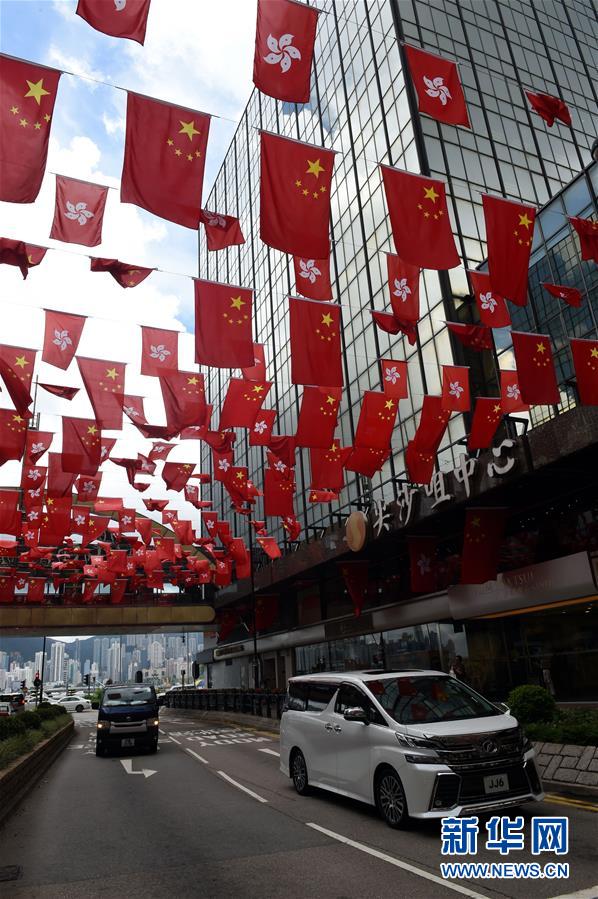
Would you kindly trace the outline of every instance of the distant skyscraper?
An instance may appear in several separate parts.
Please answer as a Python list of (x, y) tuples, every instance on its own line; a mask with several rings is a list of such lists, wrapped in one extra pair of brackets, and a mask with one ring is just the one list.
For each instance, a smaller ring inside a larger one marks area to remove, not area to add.
[[(40, 678), (43, 666), (43, 656), (45, 655), (40, 651), (35, 653), (34, 668), (35, 672), (39, 672)], [(47, 677), (47, 671), (44, 671), (44, 676)]]
[(154, 640), (150, 645), (148, 650), (149, 660), (149, 667), (152, 669), (158, 669), (163, 667), (164, 661), (164, 649), (160, 642)]
[(65, 648), (63, 643), (56, 642), (52, 644), (50, 655), (50, 675), (49, 680), (53, 682), (62, 682), (64, 677), (63, 669), (64, 665)]

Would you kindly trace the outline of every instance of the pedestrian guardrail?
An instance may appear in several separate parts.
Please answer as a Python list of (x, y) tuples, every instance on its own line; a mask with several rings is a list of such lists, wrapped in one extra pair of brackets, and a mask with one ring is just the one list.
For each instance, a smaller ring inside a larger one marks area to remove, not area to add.
[(280, 720), (282, 714), (285, 697), (285, 693), (275, 693), (264, 691), (248, 691), (229, 689), (183, 689), (167, 694), (164, 698), (164, 704), (167, 708), (225, 712), (249, 715)]

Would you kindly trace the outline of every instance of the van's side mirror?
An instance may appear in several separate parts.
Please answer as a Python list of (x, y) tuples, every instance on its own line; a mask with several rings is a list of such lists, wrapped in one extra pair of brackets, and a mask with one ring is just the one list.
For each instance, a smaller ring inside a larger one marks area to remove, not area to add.
[(365, 710), (361, 707), (351, 707), (346, 709), (343, 714), (344, 719), (348, 721), (353, 721), (360, 722), (366, 725), (369, 725), (369, 719)]
[(95, 701), (93, 701), (91, 705), (92, 709), (96, 710), (99, 709), (99, 702)]
[(498, 705), (498, 706), (504, 713), (509, 714), (510, 712), (510, 707), (506, 704), (502, 702), (500, 702), (496, 704)]

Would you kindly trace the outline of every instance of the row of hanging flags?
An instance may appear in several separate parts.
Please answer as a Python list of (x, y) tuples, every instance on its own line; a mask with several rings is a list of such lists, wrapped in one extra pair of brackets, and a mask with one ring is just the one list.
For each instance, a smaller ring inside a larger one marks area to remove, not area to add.
[[(0, 374), (16, 409), (0, 411), (0, 462), (23, 459), (21, 506), (18, 491), (0, 491), (0, 532), (15, 538), (0, 544), (0, 550), (31, 569), (26, 599), (38, 602), (49, 564), (55, 586), (81, 583), (84, 602), (95, 601), (97, 584), (110, 584), (113, 603), (140, 589), (161, 587), (166, 579), (185, 588), (206, 582), (221, 586), (250, 575), (249, 549), (200, 495), (211, 476), (195, 472), (195, 464), (167, 462), (173, 438), (202, 440), (212, 449), (213, 477), (229, 494), (234, 510), (249, 517), (259, 545), (272, 560), (281, 554), (264, 521), (251, 518), (257, 496), (264, 496), (264, 518), (279, 517), (292, 541), (301, 533), (294, 509), (296, 447), (309, 449), (311, 469), (310, 503), (328, 503), (338, 498), (347, 470), (372, 478), (389, 457), (399, 401), (408, 396), (407, 362), (389, 358), (380, 360), (383, 390), (364, 392), (353, 445), (344, 447), (334, 438), (342, 392), (341, 307), (332, 301), (329, 225), (334, 151), (261, 131), (260, 238), (268, 245), (293, 256), (298, 297), (289, 297), (291, 381), (304, 388), (295, 435), (273, 434), (277, 410), (266, 405), (272, 384), (266, 377), (265, 346), (253, 342), (253, 292), (250, 288), (195, 279), (195, 360), (199, 365), (241, 370), (241, 377), (231, 377), (215, 428), (202, 374), (178, 369), (178, 332), (143, 326), (141, 373), (159, 379), (166, 425), (148, 423), (142, 397), (126, 394), (124, 363), (76, 355), (86, 317), (47, 309), (41, 360), (65, 371), (75, 358), (95, 418), (62, 417), (62, 452), (49, 452), (47, 467), (36, 463), (51, 448), (53, 433), (28, 429), (36, 349), (0, 345)], [(129, 92), (121, 199), (194, 230), (203, 222), (211, 250), (244, 242), (238, 219), (200, 208), (210, 116)], [(371, 312), (377, 326), (390, 334), (403, 333), (412, 344), (417, 340), (420, 269), (446, 270), (461, 264), (452, 233), (444, 182), (381, 165), (396, 254), (386, 254), (391, 312)], [(3, 56), (0, 77), (0, 200), (27, 204), (36, 200), (43, 178), (55, 99), (61, 72)], [(484, 194), (489, 272), (469, 272), (481, 324), (446, 323), (462, 344), (480, 351), (493, 349), (492, 328), (510, 326), (509, 303), (524, 307), (536, 209), (529, 205)], [(259, 0), (254, 81), (262, 92), (288, 102), (307, 103), (318, 11), (290, 0)], [(560, 400), (549, 335), (512, 332), (516, 371), (501, 371), (501, 396), (476, 399), (468, 442), (470, 451), (488, 447), (503, 416)], [(418, 427), (405, 452), (410, 481), (428, 485), (450, 415), (472, 410), (468, 367), (444, 365), (441, 396), (425, 395)], [(413, 47), (404, 48), (421, 111), (445, 123), (470, 127), (456, 64)], [(122, 499), (98, 497), (105, 460), (122, 467), (135, 490), (148, 491), (159, 462), (164, 483), (200, 511), (206, 536), (201, 537), (162, 500), (143, 499), (148, 511), (159, 513), (174, 537), (155, 534), (153, 522), (124, 507)], [(58, 176), (52, 238), (94, 247), (100, 243), (107, 188)], [(76, 11), (101, 32), (143, 41), (150, 0), (80, 1)], [(465, 583), (488, 579), (488, 567), (480, 574), (480, 546), (501, 516), (468, 511), (461, 578)], [(598, 406), (598, 340), (570, 340), (581, 403)], [(267, 448), (262, 494), (251, 481), (247, 467), (234, 465), (235, 428), (248, 429), (250, 445)], [(115, 441), (101, 432), (122, 430), (125, 418), (153, 443), (149, 453), (130, 460), (111, 456)], [(8, 238), (0, 240), (0, 261), (19, 266), (24, 274), (42, 261), (46, 249)], [(109, 272), (123, 288), (135, 287), (154, 270), (114, 260), (92, 257), (91, 270)], [(573, 217), (583, 259), (598, 261), (598, 222)], [(547, 122), (571, 122), (563, 102), (543, 95), (530, 95), (530, 101)], [(25, 580), (14, 565), (0, 570), (0, 601), (11, 602)], [(547, 283), (545, 289), (571, 306), (579, 306), (583, 298), (575, 288)], [(42, 383), (41, 388), (70, 401), (79, 388)], [(130, 549), (115, 549), (113, 541), (99, 538), (112, 530)], [(118, 523), (110, 522), (101, 513), (117, 514)]]

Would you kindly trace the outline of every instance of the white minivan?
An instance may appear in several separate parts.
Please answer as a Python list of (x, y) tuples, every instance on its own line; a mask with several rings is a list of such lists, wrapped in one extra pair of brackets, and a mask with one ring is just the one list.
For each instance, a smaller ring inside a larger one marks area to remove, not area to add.
[(291, 778), (298, 793), (304, 795), (312, 785), (375, 805), (386, 822), (394, 828), (403, 826), (409, 818), (430, 818), (493, 811), (543, 799), (541, 782), (534, 762), (535, 750), (515, 718), (504, 707), (494, 704), (454, 677), (432, 670), (374, 671), (327, 673), (291, 678), (280, 730), (280, 769)]

